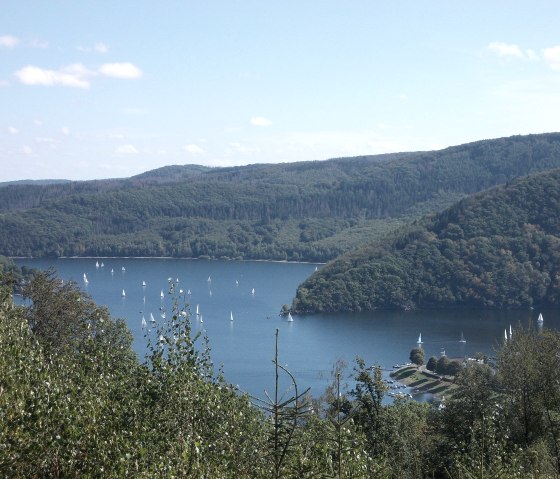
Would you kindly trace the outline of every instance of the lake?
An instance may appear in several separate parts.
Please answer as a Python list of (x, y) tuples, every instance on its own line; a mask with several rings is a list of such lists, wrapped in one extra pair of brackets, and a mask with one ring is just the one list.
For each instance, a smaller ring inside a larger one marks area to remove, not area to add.
[[(472, 310), (436, 311), (385, 311), (294, 316), (293, 323), (278, 315), (282, 305), (291, 303), (298, 285), (321, 265), (294, 263), (218, 261), (175, 259), (102, 258), (66, 259), (18, 259), (16, 264), (43, 269), (53, 266), (60, 278), (74, 281), (99, 304), (107, 306), (112, 316), (125, 319), (134, 336), (134, 348), (140, 358), (144, 357), (146, 342), (142, 328), (142, 316), (149, 322), (150, 312), (160, 322), (160, 308), (170, 309), (171, 299), (168, 293), (170, 277), (187, 294), (192, 314), (198, 305), (203, 322), (192, 317), (193, 331), (204, 330), (209, 338), (212, 358), (216, 366), (223, 365), (225, 380), (252, 394), (263, 398), (263, 390), (272, 391), (274, 380), (273, 366), (275, 331), (279, 328), (279, 360), (296, 377), (300, 390), (310, 387), (313, 395), (318, 397), (330, 382), (332, 366), (339, 360), (347, 362), (351, 370), (356, 356), (362, 356), (368, 365), (379, 364), (386, 370), (408, 361), (409, 354), (421, 333), (426, 357), (439, 356), (443, 350), (450, 357), (472, 356), (479, 351), (492, 356), (497, 346), (503, 342), (504, 330), (535, 322), (539, 311), (528, 310), (511, 312)], [(559, 310), (543, 311), (545, 327), (556, 328), (560, 326)], [(466, 343), (459, 342), (462, 333)], [(85, 285), (84, 273), (89, 281)], [(163, 289), (165, 298), (159, 297)]]

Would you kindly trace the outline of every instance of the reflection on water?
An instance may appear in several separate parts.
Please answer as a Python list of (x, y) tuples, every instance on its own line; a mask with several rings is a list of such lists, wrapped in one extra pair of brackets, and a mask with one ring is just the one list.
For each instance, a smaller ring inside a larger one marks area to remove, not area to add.
[[(503, 341), (505, 330), (536, 323), (539, 311), (491, 311), (469, 310), (431, 311), (383, 311), (355, 314), (326, 314), (295, 316), (293, 323), (278, 315), (283, 304), (290, 304), (298, 285), (315, 271), (315, 265), (308, 264), (160, 259), (119, 259), (103, 258), (104, 267), (96, 267), (96, 259), (18, 260), (18, 264), (41, 268), (54, 267), (61, 278), (74, 280), (100, 304), (107, 306), (113, 316), (125, 319), (134, 336), (134, 347), (141, 358), (146, 352), (146, 342), (142, 330), (142, 316), (148, 321), (152, 314), (160, 322), (162, 314), (169, 314), (171, 299), (167, 293), (170, 279), (176, 283), (189, 307), (194, 331), (206, 331), (210, 341), (212, 358), (217, 366), (222, 365), (226, 380), (255, 395), (262, 396), (264, 390), (271, 391), (274, 383), (273, 366), (275, 329), (279, 328), (279, 359), (296, 377), (300, 388), (311, 386), (313, 395), (320, 395), (331, 380), (331, 369), (338, 360), (346, 361), (350, 373), (356, 356), (363, 357), (367, 365), (378, 364), (386, 370), (408, 361), (409, 354), (421, 333), (426, 360), (431, 356), (439, 357), (443, 350), (450, 357), (473, 356), (477, 351), (492, 356)], [(559, 311), (543, 311), (545, 328), (557, 328), (560, 323)], [(82, 281), (85, 273), (88, 279), (87, 285)], [(460, 342), (462, 332), (466, 342)]]

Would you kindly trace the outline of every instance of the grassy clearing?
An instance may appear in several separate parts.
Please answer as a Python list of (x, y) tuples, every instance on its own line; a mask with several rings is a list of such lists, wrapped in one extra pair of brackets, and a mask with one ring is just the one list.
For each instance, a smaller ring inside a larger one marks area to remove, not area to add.
[(390, 376), (397, 381), (411, 388), (416, 391), (426, 393), (431, 393), (440, 396), (446, 394), (452, 393), (456, 386), (451, 382), (452, 378), (444, 380), (431, 374), (420, 370), (413, 366), (407, 366), (392, 372)]

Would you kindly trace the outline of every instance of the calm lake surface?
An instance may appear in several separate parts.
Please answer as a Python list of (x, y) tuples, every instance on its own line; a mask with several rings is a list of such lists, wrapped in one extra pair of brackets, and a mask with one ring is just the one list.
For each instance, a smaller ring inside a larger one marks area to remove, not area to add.
[[(297, 316), (290, 322), (278, 315), (282, 305), (291, 303), (298, 285), (315, 271), (316, 265), (291, 263), (216, 261), (173, 259), (149, 259), (81, 258), (77, 259), (20, 259), (17, 264), (41, 269), (54, 268), (61, 279), (74, 281), (99, 304), (107, 306), (112, 316), (125, 319), (134, 336), (134, 349), (142, 359), (146, 350), (146, 341), (142, 327), (142, 316), (149, 322), (150, 312), (159, 321), (162, 306), (169, 311), (171, 301), (168, 278), (179, 281), (176, 286), (191, 294), (187, 297), (194, 331), (205, 330), (209, 339), (215, 366), (223, 365), (225, 380), (252, 394), (263, 398), (263, 390), (272, 391), (274, 382), (273, 366), (275, 331), (279, 328), (279, 360), (294, 374), (301, 390), (310, 387), (313, 396), (319, 396), (330, 382), (332, 366), (339, 360), (347, 361), (350, 371), (356, 356), (362, 356), (368, 365), (377, 363), (387, 370), (406, 361), (421, 332), (426, 357), (437, 356), (444, 350), (449, 357), (473, 356), (478, 351), (493, 356), (497, 346), (503, 342), (504, 330), (521, 325), (535, 324), (539, 310), (501, 312), (473, 310), (408, 312), (386, 311), (358, 314), (324, 314)], [(544, 327), (557, 329), (560, 325), (560, 311), (542, 311), (545, 320)], [(194, 318), (197, 304), (203, 323)], [(458, 342), (463, 332), (466, 342)], [(96, 261), (105, 265), (96, 268)], [(89, 281), (85, 285), (84, 273)]]

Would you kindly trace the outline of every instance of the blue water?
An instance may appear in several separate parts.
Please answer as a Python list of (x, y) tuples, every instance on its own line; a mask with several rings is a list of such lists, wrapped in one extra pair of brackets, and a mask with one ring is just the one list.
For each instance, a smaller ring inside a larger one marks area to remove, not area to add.
[[(367, 364), (378, 364), (387, 370), (406, 361), (421, 332), (426, 357), (439, 356), (443, 350), (450, 357), (472, 356), (478, 351), (493, 356), (497, 347), (503, 342), (504, 330), (535, 322), (539, 311), (490, 312), (477, 310), (410, 312), (386, 311), (358, 314), (325, 314), (294, 316), (293, 323), (278, 314), (283, 304), (290, 304), (298, 285), (315, 271), (316, 265), (311, 264), (160, 259), (103, 259), (97, 260), (105, 266), (97, 268), (95, 259), (18, 259), (17, 264), (44, 269), (53, 266), (60, 278), (74, 281), (99, 304), (107, 306), (112, 316), (125, 319), (134, 336), (134, 349), (142, 359), (147, 348), (141, 324), (142, 315), (149, 322), (150, 312), (160, 322), (160, 307), (170, 311), (171, 299), (167, 293), (162, 301), (159, 293), (169, 291), (169, 277), (185, 292), (193, 314), (198, 303), (203, 323), (192, 317), (193, 331), (205, 331), (210, 341), (212, 359), (217, 367), (221, 365), (227, 381), (256, 396), (263, 397), (264, 390), (271, 391), (274, 383), (273, 365), (275, 332), (279, 328), (279, 359), (296, 377), (300, 390), (310, 387), (314, 396), (320, 395), (331, 381), (331, 369), (338, 360), (346, 362), (351, 372), (356, 356), (363, 357)], [(560, 311), (543, 311), (546, 327), (560, 327)], [(467, 343), (458, 342), (462, 332)], [(87, 286), (83, 280), (84, 272), (89, 280)], [(229, 320), (232, 312), (235, 321)]]

